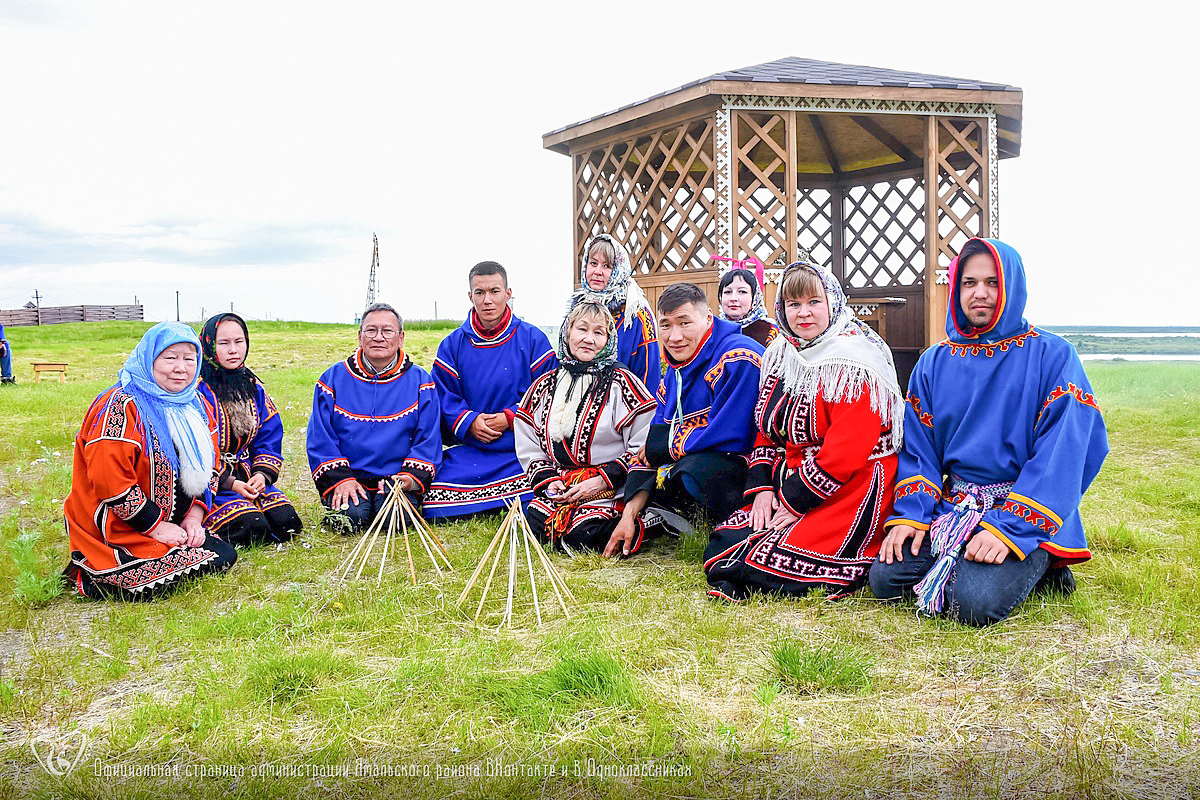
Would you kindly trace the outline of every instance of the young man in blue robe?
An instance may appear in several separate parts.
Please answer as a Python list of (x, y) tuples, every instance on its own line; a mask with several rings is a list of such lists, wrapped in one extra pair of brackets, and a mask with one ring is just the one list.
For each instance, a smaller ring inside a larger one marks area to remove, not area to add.
[(748, 462), (756, 431), (753, 414), (757, 398), (763, 346), (742, 334), (740, 325), (713, 317), (703, 290), (691, 283), (677, 283), (668, 287), (658, 298), (658, 334), (667, 370), (657, 393), (657, 407), (642, 459), (630, 469), (625, 488), (625, 509), (603, 555), (628, 554), (636, 531), (635, 520), (648, 503), (685, 516), (701, 515), (711, 524), (718, 524), (741, 506)]
[(557, 368), (557, 359), (545, 333), (515, 316), (508, 305), (512, 295), (503, 266), (487, 260), (475, 265), (468, 274), (472, 309), (466, 321), (441, 342), (431, 371), (439, 392), (446, 448), (439, 474), (426, 497), (425, 512), (429, 518), (457, 517), (500, 508), (517, 496), (526, 504), (533, 494), (516, 454), (512, 428), (515, 412), (526, 390), (536, 378)]
[(403, 350), (404, 336), (402, 321), (391, 305), (379, 303), (367, 308), (360, 323), (359, 348), (349, 357), (327, 369), (317, 381), (307, 433), (307, 453), (315, 484), (324, 506), (330, 510), (326, 520), (339, 522), (352, 533), (367, 528), (379, 511), (387, 492), (400, 487), (418, 508), (440, 464), (442, 449), (439, 402), (434, 382), (428, 372), (412, 362)]
[(950, 285), (954, 288), (946, 319), (947, 339), (923, 352), (911, 376), (893, 511), (879, 557), (869, 573), (874, 595), (888, 601), (915, 594), (919, 608), (929, 614), (944, 613), (962, 623), (983, 627), (1001, 621), (1039, 585), (1069, 592), (1075, 587), (1068, 565), (1091, 558), (1079, 513), (1080, 499), (1098, 472), (1108, 451), (1105, 424), (1078, 356), (1068, 341), (1025, 321), (1026, 279), (1021, 257), (1012, 247), (994, 239), (971, 239), (950, 267)]

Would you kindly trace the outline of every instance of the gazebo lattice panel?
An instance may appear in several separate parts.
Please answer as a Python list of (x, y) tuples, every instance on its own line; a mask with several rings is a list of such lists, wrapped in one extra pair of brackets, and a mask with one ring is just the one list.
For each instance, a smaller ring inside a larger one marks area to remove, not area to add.
[(834, 266), (834, 194), (830, 189), (819, 187), (802, 187), (796, 193), (796, 213), (798, 228), (798, 245), (809, 253), (814, 262), (821, 265)]
[(576, 214), (575, 245), (576, 263), (581, 262), (587, 241), (596, 233), (608, 232), (625, 246), (637, 271), (647, 274), (702, 267), (716, 250), (717, 215), (713, 147), (714, 120), (708, 118), (684, 123), (575, 156), (575, 196)]
[(921, 283), (924, 278), (924, 216), (925, 192), (923, 179), (904, 178), (896, 181), (883, 181), (847, 187), (843, 202), (845, 244), (842, 280), (848, 289), (909, 286)]
[(735, 228), (734, 251), (755, 255), (766, 264), (789, 258), (791, 233), (796, 223), (789, 219), (788, 191), (794, 191), (795, 177), (788, 169), (789, 164), (794, 164), (794, 147), (791, 142), (794, 132), (794, 114), (765, 114), (738, 112), (731, 121), (734, 185)]

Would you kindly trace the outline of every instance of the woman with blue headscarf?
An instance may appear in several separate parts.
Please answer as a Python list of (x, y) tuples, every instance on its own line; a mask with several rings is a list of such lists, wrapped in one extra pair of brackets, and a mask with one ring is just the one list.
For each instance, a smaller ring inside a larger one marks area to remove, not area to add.
[(94, 598), (150, 599), (167, 591), (184, 578), (229, 569), (237, 559), (233, 546), (206, 532), (201, 523), (212, 502), (216, 445), (214, 424), (197, 394), (201, 342), (189, 326), (165, 321), (150, 328), (127, 359), (116, 384), (106, 390), (91, 404), (75, 441), (72, 488), (63, 505), (72, 552), (65, 576), (79, 595)]

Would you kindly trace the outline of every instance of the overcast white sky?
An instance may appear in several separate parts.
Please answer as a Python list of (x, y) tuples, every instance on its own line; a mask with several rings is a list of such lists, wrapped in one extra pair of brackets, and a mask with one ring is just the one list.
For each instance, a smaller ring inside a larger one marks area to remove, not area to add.
[(1025, 89), (1022, 157), (1001, 162), (1001, 235), (1021, 251), (1030, 274), (1029, 320), (1046, 324), (1200, 324), (1195, 246), (1200, 175), (1195, 146), (1199, 68), (1194, 37), (1200, 18), (1194, 3), (960, 3), (888, 2), (712, 2), (500, 3), (230, 2), (0, 0), (0, 308), (19, 307), (39, 289), (49, 305), (143, 301), (149, 318), (173, 318), (176, 289), (186, 320), (230, 306), (249, 317), (351, 322), (365, 295), (373, 231), (381, 238), (381, 296), (409, 317), (460, 316), (467, 311), (465, 272), (476, 261), (493, 258), (508, 266), (519, 313), (541, 324), (557, 323), (572, 275), (569, 158), (541, 149), (541, 134), (715, 72), (795, 56), (1010, 83)]

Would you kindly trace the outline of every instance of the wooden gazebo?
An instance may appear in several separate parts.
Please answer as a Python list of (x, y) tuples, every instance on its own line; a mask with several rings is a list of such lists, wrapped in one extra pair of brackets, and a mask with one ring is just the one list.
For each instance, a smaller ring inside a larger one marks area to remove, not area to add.
[(947, 269), (954, 252), (972, 235), (998, 235), (998, 159), (1019, 155), (1022, 91), (1008, 85), (797, 58), (784, 59), (711, 76), (546, 134), (543, 147), (572, 156), (574, 235), (573, 276), (576, 281), (583, 248), (592, 234), (607, 231), (627, 246), (642, 286), (652, 301), (670, 283), (686, 279), (705, 287), (715, 308), (717, 280), (727, 266), (711, 257), (758, 257), (767, 267), (766, 299), (770, 308), (781, 269), (802, 251), (836, 271), (860, 316), (871, 321), (887, 339), (905, 376), (922, 347), (944, 338)]

